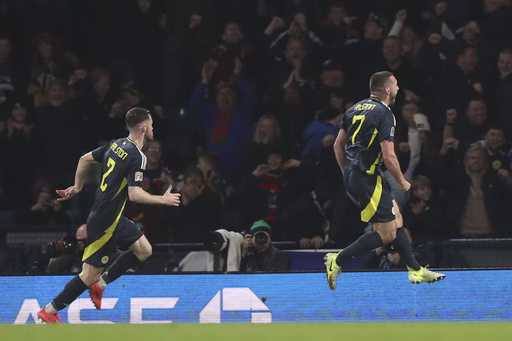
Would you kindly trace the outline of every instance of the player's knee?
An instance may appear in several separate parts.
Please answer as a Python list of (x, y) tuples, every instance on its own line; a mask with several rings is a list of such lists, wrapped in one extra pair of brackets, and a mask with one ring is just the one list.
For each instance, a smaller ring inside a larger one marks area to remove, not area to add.
[(84, 283), (85, 284), (90, 287), (91, 286), (99, 281), (101, 274), (102, 273), (90, 272), (86, 271), (82, 271), (79, 275), (79, 276)]
[(148, 245), (140, 250), (136, 255), (138, 259), (142, 262), (148, 259), (152, 254), (152, 248), (150, 244), (148, 244)]
[(396, 238), (396, 230), (392, 230), (390, 231), (386, 231), (385, 233), (381, 233), (381, 237), (384, 245), (393, 242)]

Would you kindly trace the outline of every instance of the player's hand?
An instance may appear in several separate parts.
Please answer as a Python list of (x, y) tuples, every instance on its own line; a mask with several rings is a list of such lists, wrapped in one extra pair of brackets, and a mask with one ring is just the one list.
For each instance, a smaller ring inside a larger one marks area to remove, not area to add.
[(411, 186), (411, 185), (408, 181), (404, 180), (404, 182), (400, 184), (399, 185), (399, 189), (401, 192), (405, 192), (409, 190)]
[(80, 193), (81, 190), (80, 190), (74, 186), (71, 186), (64, 190), (56, 190), (56, 193), (61, 197), (57, 198), (57, 201), (62, 201), (71, 199), (74, 196), (79, 193)]
[(180, 204), (180, 200), (181, 194), (179, 193), (171, 193), (172, 185), (171, 185), (163, 195), (166, 205), (171, 206), (179, 206)]

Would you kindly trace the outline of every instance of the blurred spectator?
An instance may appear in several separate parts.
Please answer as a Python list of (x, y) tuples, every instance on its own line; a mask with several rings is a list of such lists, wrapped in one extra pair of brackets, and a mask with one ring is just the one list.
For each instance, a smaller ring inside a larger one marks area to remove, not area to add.
[(281, 140), (285, 150), (289, 152), (290, 157), (295, 158), (299, 158), (302, 151), (303, 145), (302, 135), (307, 125), (314, 120), (314, 113), (313, 106), (310, 101), (313, 96), (312, 92), (304, 86), (301, 87), (294, 82), (287, 82), (284, 87), (274, 94), (273, 102), (268, 109), (273, 112), (279, 124), (281, 135)]
[(447, 190), (446, 213), (446, 227), (452, 230), (448, 231), (448, 237), (480, 238), (495, 237), (512, 237), (512, 232), (510, 209), (512, 194), (512, 187), (505, 182), (500, 176), (489, 167), (486, 150), (479, 143), (475, 143), (466, 150), (463, 167), (457, 165), (454, 151), (449, 139), (445, 139), (445, 143), (441, 149), (440, 161), (437, 170), (438, 182)]
[(310, 87), (310, 85), (316, 78), (315, 76), (317, 72), (315, 63), (312, 59), (309, 51), (304, 40), (300, 38), (291, 36), (286, 42), (284, 50), (280, 50), (275, 53), (267, 68), (268, 73), (265, 85), (265, 94), (269, 96), (276, 91), (280, 91), (281, 87), (286, 88), (293, 83), (301, 87)]
[[(116, 97), (111, 85), (111, 78), (110, 74), (106, 69), (99, 67), (95, 67), (90, 70), (84, 80), (73, 85), (73, 89), (76, 94), (79, 107), (81, 110), (81, 124), (88, 133), (87, 139), (84, 143), (83, 150), (91, 150), (108, 142), (111, 136), (123, 136), (112, 132), (106, 131), (109, 124), (107, 123), (109, 114)], [(124, 128), (120, 133), (125, 133)]]
[(484, 0), (484, 13), (478, 22), (481, 30), (482, 38), (490, 43), (490, 45), (494, 47), (493, 51), (494, 53), (492, 60), (496, 60), (498, 52), (506, 48), (512, 48), (512, 8), (509, 1), (505, 0)]
[(489, 126), (489, 122), (487, 114), (487, 104), (480, 98), (473, 98), (468, 101), (465, 112), (466, 116), (459, 116), (456, 109), (450, 109), (446, 111), (446, 119), (443, 134), (443, 140), (454, 138), (460, 156), (468, 149), (471, 144), (484, 138), (485, 133)]
[(43, 98), (49, 89), (49, 83), (53, 80), (58, 80), (66, 82), (71, 76), (74, 69), (78, 67), (79, 62), (76, 57), (68, 53), (64, 53), (60, 43), (54, 36), (46, 32), (42, 32), (36, 37), (32, 43), (32, 59), (30, 65), (30, 83), (27, 89), (27, 93), (34, 100), (33, 104), (35, 108), (43, 105)]
[(291, 270), (291, 261), (288, 255), (275, 247), (271, 243), (272, 228), (263, 220), (258, 220), (253, 223), (248, 233), (244, 237), (244, 241), (242, 247), (242, 258), (240, 266), (240, 272), (247, 272), (262, 271), (271, 272), (281, 272)]
[(418, 29), (412, 26), (412, 18), (406, 22), (408, 12), (404, 9), (400, 9), (395, 15), (395, 20), (388, 34), (390, 36), (399, 36), (402, 40), (402, 49), (403, 57), (414, 65), (416, 60), (416, 56), (424, 41), (421, 36), (418, 32)]
[(328, 107), (344, 111), (344, 99), (353, 97), (350, 88), (345, 80), (345, 72), (340, 62), (336, 60), (328, 59), (323, 62), (322, 69), (320, 76), (320, 81), (314, 85), (314, 90), (316, 99), (315, 106), (316, 110), (322, 108), (324, 109)]
[(150, 193), (157, 195), (163, 195), (169, 186), (173, 186), (173, 192), (179, 192), (183, 184), (183, 180), (180, 179), (180, 174), (175, 170), (171, 170), (169, 166), (162, 160), (162, 145), (160, 141), (156, 139), (145, 143), (142, 149), (147, 158), (146, 168), (144, 172), (144, 177), (150, 182)]
[(242, 168), (239, 162), (243, 147), (249, 142), (252, 135), (252, 125), (254, 117), (256, 100), (256, 94), (253, 89), (244, 78), (240, 76), (241, 65), (238, 61), (234, 72), (238, 95), (233, 88), (225, 85), (217, 88), (215, 104), (206, 103), (207, 88), (210, 84), (215, 67), (210, 63), (204, 64), (202, 82), (196, 87), (189, 101), (189, 107), (194, 112), (202, 126), (206, 147), (206, 151), (216, 153), (219, 157), (219, 165), (217, 171), (222, 175), (233, 175)]
[[(34, 140), (38, 141), (36, 145), (37, 175), (49, 179), (56, 188), (61, 188), (74, 181), (75, 170), (77, 161), (81, 155), (81, 131), (79, 111), (76, 105), (76, 102), (72, 101), (72, 94), (68, 86), (63, 81), (53, 80), (47, 86), (47, 93), (44, 98), (43, 105), (35, 110), (34, 119)], [(55, 147), (58, 146), (59, 150), (57, 154)]]
[(256, 125), (253, 136), (253, 140), (247, 146), (242, 154), (242, 158), (241, 163), (245, 171), (246, 170), (252, 170), (260, 164), (266, 161), (268, 147), (281, 142), (281, 136), (279, 124), (274, 116), (267, 114), (260, 117)]
[(413, 117), (419, 137), (419, 141), (420, 147), (418, 164), (414, 170), (414, 175), (424, 175), (428, 177), (432, 176), (433, 167), (435, 167), (435, 161), (440, 148), (441, 147), (435, 135), (433, 135), (429, 121), (426, 115), (419, 113), (415, 113)]
[(347, 13), (345, 2), (335, 0), (330, 3), (328, 10), (327, 17), (321, 21), (318, 30), (319, 35), (324, 47), (324, 56), (332, 58), (339, 58), (343, 57), (346, 46), (357, 41), (360, 37), (360, 33), (353, 24), (356, 19), (357, 18)]
[(485, 134), (485, 139), (478, 142), (485, 148), (489, 160), (490, 168), (509, 184), (512, 185), (512, 172), (506, 148), (507, 144), (506, 145), (507, 140), (503, 129), (497, 126), (491, 126)]
[[(296, 13), (289, 27), (279, 34), (275, 40), (271, 42), (269, 47), (272, 54), (276, 57), (280, 56), (281, 52), (287, 48), (286, 44), (292, 40), (298, 40), (302, 41), (311, 61), (315, 63), (319, 60), (322, 43), (320, 39), (312, 30), (308, 24), (306, 16), (302, 13)], [(275, 27), (275, 21), (277, 21), (281, 18), (274, 18), (273, 20), (265, 32), (268, 33), (268, 29)]]
[(28, 204), (26, 197), (30, 190), (34, 177), (34, 169), (35, 165), (34, 161), (35, 153), (34, 149), (35, 143), (32, 132), (33, 126), (31, 119), (27, 114), (27, 105), (21, 102), (17, 102), (12, 105), (11, 114), (6, 124), (6, 135), (1, 147), (3, 151), (2, 160), (4, 172), (4, 185), (5, 207), (13, 209), (19, 209), (21, 205)]
[(257, 166), (252, 172), (245, 174), (239, 184), (238, 189), (239, 199), (242, 206), (242, 226), (248, 226), (252, 221), (263, 219), (273, 227), (274, 240), (282, 240), (283, 231), (278, 218), (282, 211), (309, 186), (309, 184), (314, 179), (306, 179), (306, 174), (300, 166), (300, 161), (293, 159), (287, 160), (281, 145), (274, 145), (267, 150), (267, 161)]
[(313, 191), (304, 193), (295, 198), (283, 212), (279, 218), (283, 226), (283, 240), (288, 240), (295, 241), (299, 244), (300, 248), (309, 249), (319, 249), (324, 245), (326, 233), (330, 228), (330, 214), (333, 202), (330, 189), (318, 185)]
[(9, 115), (10, 107), (13, 103), (16, 97), (20, 96), (22, 92), (21, 87), (23, 72), (19, 61), (15, 60), (12, 53), (12, 44), (10, 38), (0, 31), (0, 121), (5, 116)]
[(53, 196), (49, 186), (40, 186), (38, 191), (35, 194), (35, 202), (24, 209), (20, 210), (18, 217), (18, 221), (21, 223), (31, 225), (56, 225), (71, 224), (71, 219), (64, 210), (60, 201), (56, 200), (54, 194)]
[(510, 114), (512, 111), (512, 49), (505, 49), (500, 52), (497, 62), (497, 68), (494, 69), (492, 74), (495, 75), (489, 81), (490, 96), (493, 104), (490, 111), (493, 118), (504, 130), (507, 137), (512, 136), (512, 115)]
[(162, 1), (152, 0), (137, 0), (137, 7), (131, 21), (127, 26), (129, 31), (123, 33), (130, 38), (127, 57), (134, 67), (135, 80), (142, 85), (140, 86), (151, 100), (160, 103), (163, 95), (164, 80), (163, 73), (164, 65), (163, 44), (165, 40), (165, 24), (162, 23), (163, 10), (163, 6), (157, 6)]
[(253, 56), (252, 48), (248, 42), (244, 41), (244, 36), (239, 23), (232, 21), (227, 23), (224, 27), (222, 38), (223, 42), (214, 49), (210, 58), (216, 65), (216, 66), (210, 81), (211, 90), (215, 89), (219, 83), (233, 84), (235, 76), (238, 76), (234, 72), (237, 61), (237, 59), (244, 64), (244, 68), (241, 74), (247, 79), (251, 79), (254, 75), (255, 70), (252, 70)]
[(338, 133), (340, 123), (344, 113), (343, 110), (332, 108), (328, 108), (317, 113), (317, 119), (309, 124), (306, 128), (303, 135), (303, 143), (304, 147), (301, 156), (301, 161), (307, 161), (311, 163), (314, 163), (319, 160), (323, 148), (327, 145), (332, 145)]
[(384, 58), (384, 64), (382, 70), (386, 70), (392, 72), (399, 82), (400, 90), (397, 96), (394, 108), (397, 108), (395, 110), (400, 111), (402, 106), (405, 101), (423, 105), (423, 104), (427, 105), (429, 103), (422, 97), (427, 95), (425, 78), (420, 70), (403, 57), (403, 47), (401, 38), (394, 36), (388, 36), (383, 40), (382, 55)]
[[(441, 40), (441, 36), (436, 33), (431, 33), (427, 40), (418, 53), (417, 64), (425, 74), (430, 76), (436, 83), (436, 89), (435, 93), (436, 103), (435, 110), (440, 113), (444, 112), (448, 109), (453, 108), (459, 112), (463, 112), (467, 103), (473, 98), (484, 93), (481, 76), (475, 71), (478, 62), (478, 58), (475, 48), (471, 46), (464, 46), (458, 47), (455, 60), (447, 59), (445, 55), (439, 50), (439, 44)], [(441, 127), (445, 118), (440, 115), (434, 115), (432, 123), (437, 127)]]
[(423, 175), (415, 175), (411, 182), (411, 196), (403, 209), (403, 217), (404, 225), (416, 236), (415, 238), (422, 241), (439, 239), (447, 236), (443, 209), (440, 198), (433, 196), (433, 193), (430, 179)]
[(184, 185), (181, 191), (182, 204), (178, 207), (170, 209), (173, 231), (173, 242), (203, 242), (208, 232), (214, 229), (219, 225), (222, 203), (219, 194), (214, 191), (206, 185), (203, 173), (196, 165), (189, 165), (184, 172)]

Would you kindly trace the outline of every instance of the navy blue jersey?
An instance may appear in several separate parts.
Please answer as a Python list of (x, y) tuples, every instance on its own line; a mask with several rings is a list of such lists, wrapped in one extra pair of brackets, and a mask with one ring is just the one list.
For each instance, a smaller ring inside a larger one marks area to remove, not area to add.
[(90, 216), (95, 215), (100, 215), (105, 223), (112, 224), (119, 219), (128, 196), (128, 186), (141, 186), (143, 178), (143, 172), (146, 167), (147, 158), (138, 147), (135, 142), (126, 137), (109, 142), (111, 143), (93, 150), (92, 155), (95, 160), (102, 163), (102, 176), (101, 181), (96, 192), (95, 200), (91, 210)]
[(380, 142), (387, 140), (394, 142), (394, 134), (396, 122), (393, 112), (388, 106), (378, 99), (372, 98), (368, 98), (357, 103), (347, 110), (342, 120), (340, 127), (347, 133), (346, 156), (346, 166), (351, 167), (357, 166), (360, 170), (370, 174), (380, 174), (379, 168), (382, 158), (382, 151), (380, 146)]

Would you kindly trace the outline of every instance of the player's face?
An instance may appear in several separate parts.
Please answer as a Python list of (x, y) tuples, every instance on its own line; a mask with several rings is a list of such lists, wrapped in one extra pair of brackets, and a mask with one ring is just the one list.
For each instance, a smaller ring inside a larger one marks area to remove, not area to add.
[(396, 78), (393, 76), (392, 75), (388, 84), (389, 92), (390, 105), (394, 104), (399, 89)]
[(154, 137), (153, 134), (153, 121), (151, 117), (149, 117), (149, 119), (143, 123), (143, 126), (146, 126), (146, 130), (144, 135), (145, 141), (152, 141)]

